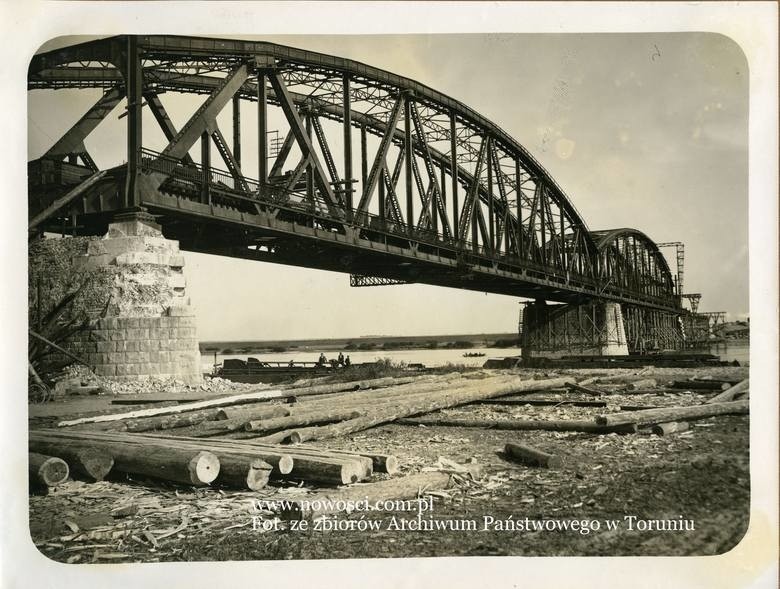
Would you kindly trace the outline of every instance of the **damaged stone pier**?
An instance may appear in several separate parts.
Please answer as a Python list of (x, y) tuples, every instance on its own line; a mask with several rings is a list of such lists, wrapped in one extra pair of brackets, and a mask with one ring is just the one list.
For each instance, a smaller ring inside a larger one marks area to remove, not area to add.
[(104, 275), (95, 288), (101, 291), (94, 300), (106, 301), (101, 309), (89, 309), (92, 316), (87, 328), (72, 336), (66, 344), (66, 348), (92, 366), (96, 374), (118, 380), (134, 380), (149, 377), (174, 377), (189, 384), (198, 383), (202, 377), (194, 311), (186, 295), (186, 282), (183, 272), (184, 260), (177, 241), (165, 239), (151, 215), (142, 212), (116, 216), (104, 237), (87, 241), (85, 251), (72, 257), (70, 266), (75, 273)]

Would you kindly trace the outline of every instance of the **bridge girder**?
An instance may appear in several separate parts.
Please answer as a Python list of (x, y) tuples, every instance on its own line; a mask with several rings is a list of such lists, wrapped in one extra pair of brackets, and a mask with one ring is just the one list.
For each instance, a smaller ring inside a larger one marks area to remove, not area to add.
[[(548, 282), (551, 300), (567, 299), (561, 292), (637, 302), (665, 309), (679, 308), (668, 267), (656, 246), (643, 233), (624, 230), (608, 238), (591, 232), (557, 183), (525, 149), (499, 127), (465, 105), (418, 82), (350, 60), (262, 42), (151, 35), (111, 37), (34, 56), (29, 71), (29, 89), (101, 88), (131, 96), (143, 94), (170, 144), (160, 155), (140, 146), (140, 130), (126, 161), (139, 163), (136, 171), (129, 164), (124, 183), (134, 187), (134, 175), (157, 178), (160, 182), (142, 182), (135, 204), (148, 207), (172, 220), (178, 213), (160, 205), (166, 195), (202, 203), (224, 208), (242, 215), (328, 229), (354, 242), (398, 243), (413, 251), (434, 244), (462, 268), (476, 266), (493, 281), (505, 268), (520, 277), (540, 276)], [(258, 103), (258, 181), (244, 176), (215, 122), (216, 115), (232, 99), (234, 151), (240, 155), (240, 119), (237, 113), (242, 100)], [(178, 133), (170, 124), (159, 96), (167, 92), (209, 95), (205, 102)], [(290, 128), (268, 174), (267, 105), (280, 107)], [(57, 213), (56, 225), (65, 217), (93, 215), (100, 226), (112, 209), (103, 191), (96, 205), (85, 190), (79, 210), (74, 201)], [(210, 135), (229, 169), (225, 174), (211, 167), (206, 146), (202, 146), (201, 165), (195, 164), (189, 151), (198, 136), (204, 144)], [(344, 159), (337, 163), (326, 138), (331, 130), (320, 119), (339, 123)], [(352, 132), (360, 128), (363, 177), (352, 178)], [(46, 204), (73, 187), (64, 185), (39, 200)], [(301, 157), (295, 167), (286, 171), (290, 151), (297, 147)], [(127, 58), (137, 52), (140, 75), (135, 79)], [(379, 136), (379, 147), (371, 154), (365, 134)], [(355, 186), (361, 198), (353, 210), (352, 193)], [(494, 293), (508, 290), (505, 285), (490, 287)], [(112, 172), (119, 182), (121, 166)], [(396, 156), (391, 170), (387, 159)], [(236, 247), (248, 246), (237, 238)]]

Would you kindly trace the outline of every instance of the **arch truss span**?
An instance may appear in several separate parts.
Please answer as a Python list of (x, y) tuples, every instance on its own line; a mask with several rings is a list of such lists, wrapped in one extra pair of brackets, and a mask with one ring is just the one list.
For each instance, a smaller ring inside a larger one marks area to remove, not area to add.
[[(464, 104), (421, 83), (352, 60), (264, 42), (152, 35), (112, 37), (36, 55), (29, 68), (29, 90), (100, 89), (104, 93), (51, 149), (31, 164), (31, 218), (44, 219), (33, 230), (70, 223), (74, 231), (99, 232), (114, 211), (143, 208), (157, 215), (163, 227), (187, 249), (339, 271), (403, 282), (417, 282), (574, 303), (596, 297), (662, 308), (674, 308), (674, 294), (659, 288), (640, 288), (642, 281), (609, 282), (615, 276), (624, 277), (623, 258), (614, 261), (612, 249), (604, 253), (563, 190), (528, 151), (498, 126)], [(89, 149), (89, 134), (117, 107), (126, 119), (126, 150), (113, 162), (96, 161)], [(180, 96), (197, 102), (188, 116), (180, 116)], [(105, 170), (99, 182), (92, 176)], [(77, 188), (91, 178), (89, 188)]]

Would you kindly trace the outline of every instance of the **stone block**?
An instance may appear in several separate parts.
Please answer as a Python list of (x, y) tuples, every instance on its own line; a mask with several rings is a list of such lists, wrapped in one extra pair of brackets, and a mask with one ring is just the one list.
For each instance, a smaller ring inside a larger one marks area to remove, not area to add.
[(112, 364), (104, 364), (102, 365), (95, 366), (95, 373), (99, 376), (108, 377), (112, 377), (116, 376), (116, 366)]
[(148, 219), (139, 219), (138, 218), (123, 220), (116, 220), (109, 225), (106, 237), (109, 239), (113, 238), (131, 236), (150, 236), (154, 237), (162, 235), (161, 230), (161, 226)]
[(110, 352), (114, 351), (114, 346), (116, 342), (104, 342), (103, 341), (94, 343), (96, 347), (95, 352)]
[(178, 289), (182, 289), (186, 288), (186, 279), (183, 274), (173, 274), (169, 276), (168, 283), (171, 288)]
[(108, 333), (108, 336), (111, 341), (123, 341), (127, 339), (127, 330), (113, 330)]
[(88, 336), (91, 341), (97, 342), (101, 342), (108, 341), (107, 335), (107, 331), (104, 329), (93, 329), (89, 331)]
[(170, 267), (170, 262), (171, 258), (170, 254), (163, 252), (135, 251), (123, 253), (116, 256), (116, 265), (133, 265), (137, 264), (144, 265), (150, 265)]

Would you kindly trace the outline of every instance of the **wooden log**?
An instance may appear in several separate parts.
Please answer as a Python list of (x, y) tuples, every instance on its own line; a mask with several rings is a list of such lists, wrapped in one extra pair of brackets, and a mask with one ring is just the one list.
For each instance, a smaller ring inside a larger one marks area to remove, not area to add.
[(410, 419), (400, 419), (393, 422), (399, 425), (412, 426), (441, 427), (456, 427), (477, 428), (512, 431), (540, 431), (579, 432), (599, 434), (608, 434), (612, 433), (627, 434), (637, 433), (638, 427), (634, 424), (630, 424), (612, 427), (597, 425), (593, 421), (581, 420), (501, 420), (421, 417)]
[[(352, 410), (362, 413), (380, 410), (390, 404), (407, 403), (424, 398), (435, 392), (450, 389), (456, 384), (464, 385), (464, 379), (447, 377), (447, 380), (422, 383), (415, 383), (381, 391), (371, 391), (350, 393), (344, 397), (337, 400), (338, 408), (345, 410)], [(328, 416), (334, 411), (334, 398), (323, 401), (318, 397), (313, 400), (307, 400), (302, 403), (296, 404), (291, 412), (291, 417), (301, 412), (321, 411), (323, 416), (321, 422), (329, 422)], [(270, 444), (276, 444), (284, 442), (289, 437), (287, 433), (281, 432), (259, 437), (251, 435), (251, 439)]]
[(684, 389), (705, 390), (712, 391), (710, 390), (724, 391), (730, 388), (730, 384), (721, 382), (700, 380), (685, 380), (683, 381), (673, 381), (669, 386), (674, 389)]
[[(230, 419), (219, 419), (203, 422), (199, 424), (197, 436), (211, 436), (234, 431), (242, 430), (247, 422), (246, 418), (242, 417), (235, 417)], [(268, 419), (277, 418), (281, 418), (290, 414), (290, 410), (281, 405), (275, 405), (267, 408), (264, 412), (257, 412), (261, 415), (267, 416)]]
[(391, 407), (383, 406), (375, 413), (342, 422), (324, 426), (291, 430), (285, 440), (295, 444), (309, 440), (324, 439), (342, 436), (414, 415), (427, 413), (441, 409), (469, 403), (479, 399), (493, 398), (530, 390), (541, 390), (558, 387), (573, 382), (569, 377), (543, 380), (519, 380), (515, 377), (471, 383), (449, 391), (445, 394), (433, 394), (408, 403), (400, 402)]
[(40, 437), (59, 443), (62, 439), (71, 444), (108, 443), (114, 442), (122, 444), (136, 445), (142, 448), (138, 452), (143, 452), (143, 446), (152, 446), (165, 445), (169, 447), (194, 451), (206, 450), (220, 459), (236, 456), (254, 459), (261, 459), (268, 463), (282, 475), (289, 474), (293, 467), (293, 460), (288, 452), (278, 449), (265, 449), (234, 442), (217, 440), (205, 440), (198, 438), (189, 438), (148, 434), (143, 435), (133, 434), (113, 434), (98, 432), (75, 432), (56, 430), (39, 430), (31, 433), (31, 440)]
[[(367, 453), (361, 453), (305, 446), (283, 447), (251, 441), (208, 440), (208, 449), (221, 457), (222, 448), (231, 452), (238, 451), (251, 453), (272, 463), (281, 457), (290, 461), (291, 469), (276, 468), (279, 472), (271, 473), (274, 479), (297, 479), (334, 484), (348, 484), (357, 480), (364, 480), (370, 477), (374, 471), (393, 473), (398, 469), (397, 457), (390, 455)], [(204, 441), (198, 438), (188, 438), (180, 439), (173, 436), (163, 438), (174, 444), (188, 443), (198, 445)]]
[(60, 458), (32, 452), (28, 453), (28, 471), (31, 484), (48, 487), (55, 486), (62, 483), (68, 478), (69, 470), (67, 463)]
[[(311, 519), (348, 510), (358, 504), (372, 509), (379, 501), (383, 504), (388, 501), (399, 500), (413, 500), (423, 496), (426, 492), (445, 489), (450, 486), (452, 478), (448, 472), (429, 472), (391, 479), (384, 481), (356, 486), (330, 493), (314, 493), (303, 498), (286, 501), (281, 507), (279, 515), (281, 519), (290, 520)], [(427, 508), (426, 503), (422, 503), (420, 508)]]
[(244, 424), (244, 431), (269, 432), (294, 427), (314, 424), (329, 423), (351, 419), (358, 417), (363, 413), (350, 408), (342, 409), (337, 408), (330, 411), (318, 411), (297, 413), (286, 417), (278, 417), (273, 419), (255, 420), (250, 421)]
[(520, 461), (525, 464), (532, 466), (538, 466), (548, 468), (557, 468), (561, 466), (562, 462), (560, 457), (542, 451), (529, 446), (513, 443), (506, 443), (504, 451), (506, 455), (510, 456)]
[[(398, 459), (393, 455), (365, 452), (356, 452), (309, 446), (281, 447), (277, 445), (259, 443), (253, 440), (245, 440), (232, 442), (225, 440), (208, 440), (208, 449), (220, 456), (220, 447), (231, 448), (240, 448), (244, 451), (251, 452), (268, 457), (269, 462), (275, 460), (278, 455), (289, 459), (292, 466), (295, 457), (305, 456), (310, 459), (334, 457), (345, 457), (362, 462), (362, 477), (367, 478), (371, 475), (373, 471), (394, 474), (399, 469)], [(174, 436), (168, 436), (164, 438), (174, 443), (188, 442), (196, 444), (200, 444), (203, 440), (196, 438), (187, 438), (181, 439)], [(291, 474), (292, 468), (286, 469), (279, 469), (281, 474)], [(371, 467), (367, 464), (366, 459), (370, 461)]]
[(669, 422), (665, 423), (653, 424), (650, 430), (652, 434), (663, 436), (686, 431), (690, 429), (690, 424), (687, 422)]
[(640, 379), (630, 383), (627, 388), (630, 390), (635, 391), (643, 389), (654, 389), (657, 385), (657, 381), (654, 379)]
[(233, 455), (227, 456), (223, 455), (220, 459), (220, 471), (216, 483), (241, 489), (260, 490), (267, 485), (273, 469), (272, 465), (260, 459)]
[(66, 462), (73, 473), (77, 473), (92, 481), (102, 481), (112, 469), (114, 461), (110, 453), (96, 448), (84, 448), (75, 450), (64, 446), (55, 441), (31, 440), (29, 444), (29, 449), (34, 452), (58, 457)]
[(243, 419), (242, 425), (248, 421), (254, 419), (265, 419), (275, 417), (281, 417), (290, 415), (291, 409), (288, 405), (263, 403), (243, 406), (229, 407), (218, 409), (216, 415), (215, 419), (222, 421), (238, 421)]
[(582, 393), (588, 394), (594, 396), (600, 396), (606, 394), (604, 391), (599, 390), (582, 386), (575, 383), (571, 383), (567, 385), (569, 390)]
[(419, 394), (451, 388), (457, 383), (462, 384), (466, 382), (462, 375), (456, 373), (437, 378), (419, 378), (411, 383), (379, 389), (361, 390), (331, 395), (323, 395), (302, 399), (300, 404), (296, 405), (297, 409), (309, 409), (313, 407), (333, 407), (336, 403), (341, 406), (388, 401), (402, 397), (406, 398)]
[(65, 427), (85, 423), (94, 423), (163, 415), (167, 415), (175, 413), (182, 413), (195, 410), (247, 403), (264, 399), (280, 398), (284, 392), (278, 389), (237, 395), (166, 407), (157, 407), (121, 413), (94, 416), (59, 422), (57, 427)]
[(622, 372), (618, 374), (614, 374), (595, 376), (586, 379), (579, 382), (580, 386), (585, 386), (596, 383), (603, 383), (621, 381), (629, 380), (638, 376), (645, 371)]
[[(495, 405), (503, 405), (556, 406), (595, 407), (608, 407), (608, 401), (583, 400), (561, 399), (510, 399), (500, 398), (498, 399), (491, 399), (474, 402), (474, 404)], [(621, 411), (630, 411), (654, 408), (658, 406), (648, 405), (622, 405), (618, 406)]]
[[(89, 448), (98, 448), (111, 454), (114, 460), (114, 469), (121, 472), (152, 477), (190, 485), (207, 485), (217, 478), (219, 470), (219, 460), (213, 453), (187, 448), (180, 448), (167, 444), (139, 444), (110, 440), (94, 439), (97, 433), (88, 438), (79, 439), (51, 438), (60, 440), (63, 445), (69, 445), (74, 451)], [(30, 432), (30, 439), (47, 439), (34, 432)], [(79, 432), (79, 436), (87, 432)]]
[(707, 404), (685, 407), (669, 407), (629, 412), (620, 412), (595, 416), (596, 424), (614, 426), (628, 424), (642, 425), (678, 421), (684, 421), (726, 414), (749, 414), (749, 401), (734, 401), (730, 402)]
[(358, 388), (361, 390), (373, 389), (400, 385), (412, 383), (424, 377), (419, 376), (412, 376), (408, 377), (385, 377), (360, 381), (358, 383)]
[(361, 455), (370, 458), (373, 464), (373, 470), (376, 472), (386, 473), (391, 475), (395, 474), (399, 471), (400, 467), (398, 459), (395, 455), (389, 454), (361, 453)]
[(319, 457), (293, 454), (294, 467), (289, 474), (277, 478), (299, 480), (323, 484), (346, 485), (358, 482), (369, 478), (368, 470), (365, 463), (361, 461), (348, 459)]
[(136, 433), (149, 431), (171, 429), (196, 425), (200, 424), (206, 421), (216, 419), (217, 415), (218, 409), (203, 409), (205, 410), (194, 411), (178, 414), (132, 419), (128, 419), (122, 422), (115, 422), (119, 424), (124, 423), (126, 431)]
[(739, 395), (749, 390), (749, 379), (745, 379), (735, 385), (731, 386), (708, 400), (705, 403), (709, 404), (730, 401), (734, 399)]

